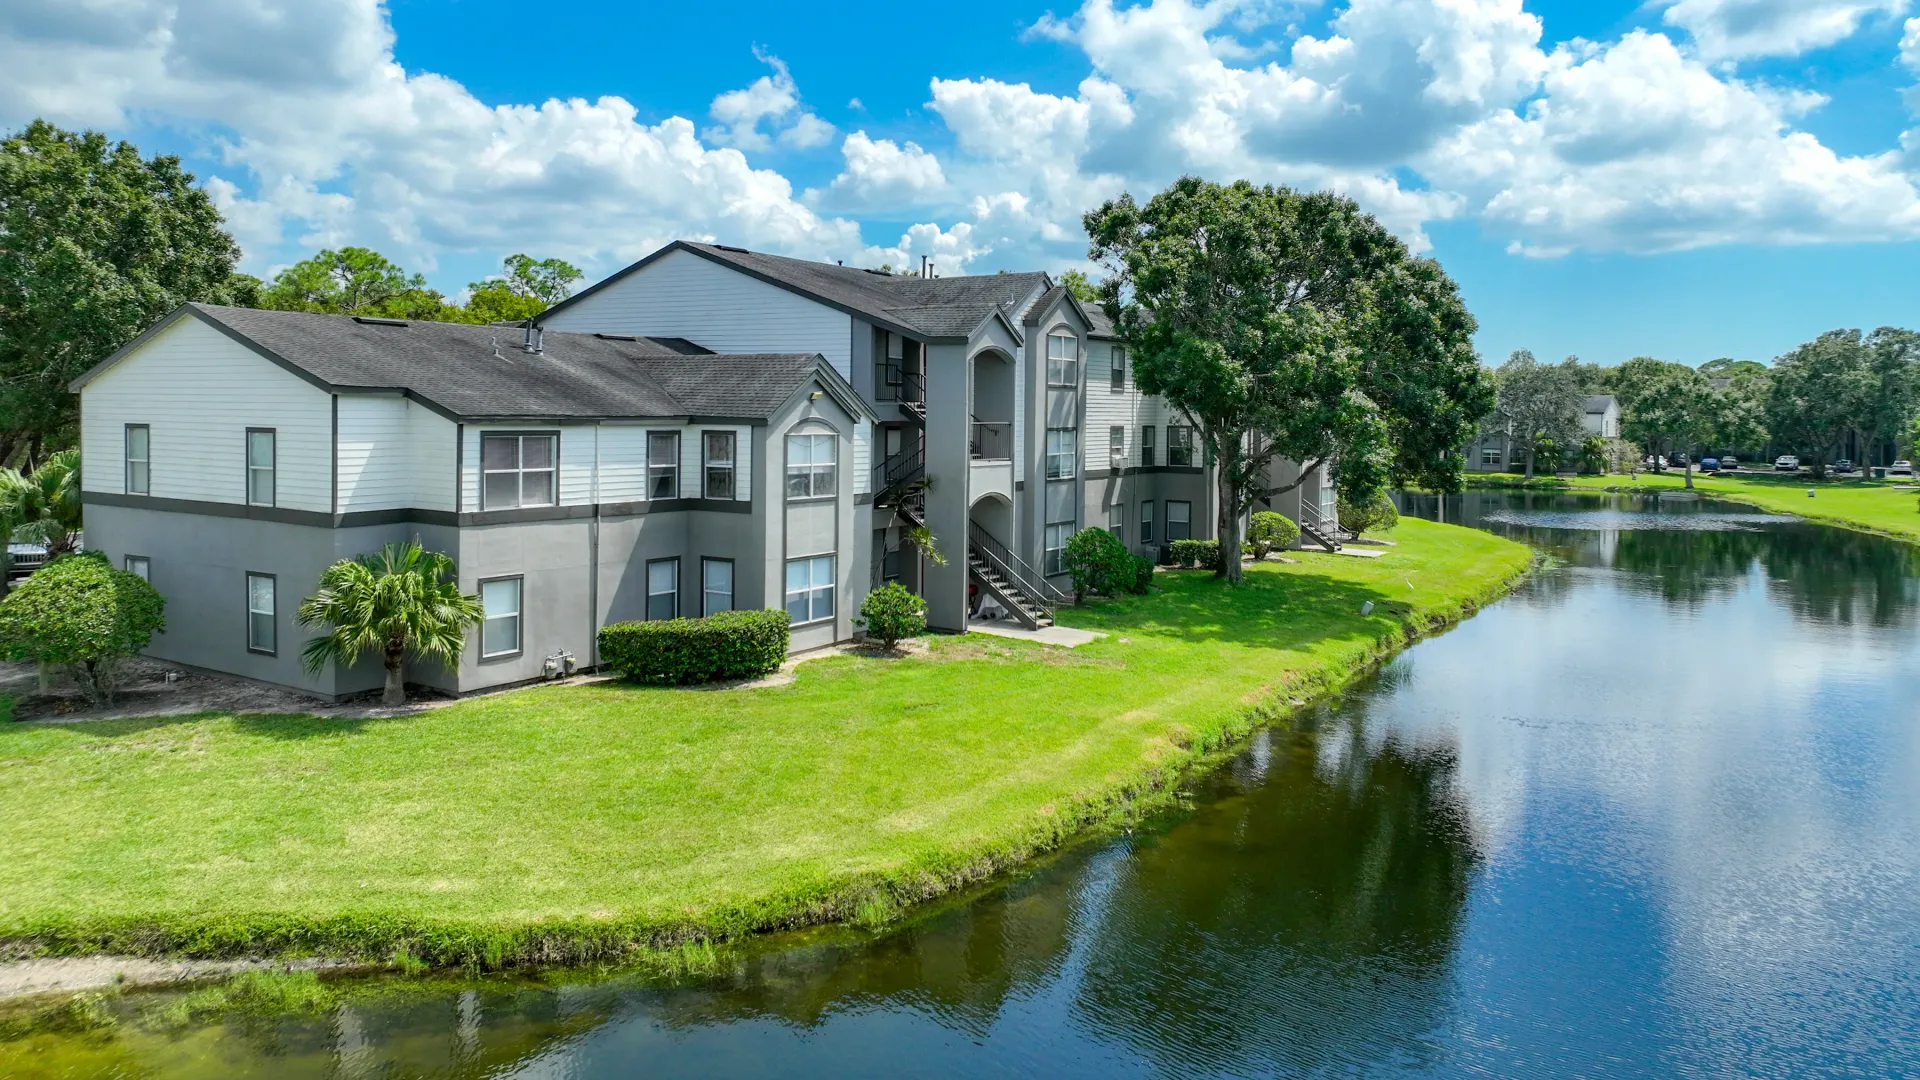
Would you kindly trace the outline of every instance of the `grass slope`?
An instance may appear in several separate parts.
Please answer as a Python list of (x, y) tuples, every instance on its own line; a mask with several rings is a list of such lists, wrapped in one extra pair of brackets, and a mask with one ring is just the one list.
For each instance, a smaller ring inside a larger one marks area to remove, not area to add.
[[(1913, 490), (1900, 490), (1887, 481), (1845, 480), (1814, 481), (1805, 476), (1766, 476), (1714, 477), (1695, 474), (1695, 489), (1702, 494), (1909, 541), (1920, 541), (1920, 495)], [(1634, 478), (1622, 475), (1540, 478), (1527, 485), (1516, 478), (1483, 483), (1469, 479), (1469, 487), (1523, 487), (1527, 489), (1624, 492), (1658, 492), (1684, 489), (1684, 479), (1679, 473), (1643, 473)], [(1806, 494), (1810, 488), (1817, 492), (1812, 498)]]
[(1405, 520), (1388, 555), (1374, 560), (1307, 554), (1298, 565), (1259, 565), (1242, 588), (1228, 591), (1201, 572), (1160, 574), (1157, 593), (1064, 612), (1061, 621), (1114, 635), (1071, 652), (982, 637), (935, 639), (929, 655), (904, 659), (840, 657), (803, 664), (792, 686), (721, 691), (645, 689), (613, 684), (527, 689), (386, 721), (225, 715), (0, 727), (0, 943), (11, 953), (310, 954), (487, 965), (603, 959), (636, 947), (836, 918), (883, 919), (900, 905), (976, 880), (1098, 823), (1121, 819), (1153, 803), (1186, 767), (1300, 698), (1343, 681), (1418, 630), (1435, 628), (1499, 594), (1530, 562), (1527, 548), (1477, 531)]

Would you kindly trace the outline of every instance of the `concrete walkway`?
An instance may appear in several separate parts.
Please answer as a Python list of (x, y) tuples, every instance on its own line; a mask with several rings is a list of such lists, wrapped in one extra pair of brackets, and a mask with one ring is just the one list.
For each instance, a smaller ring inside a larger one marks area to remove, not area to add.
[(988, 621), (975, 618), (969, 620), (968, 631), (1015, 639), (1033, 641), (1048, 645), (1071, 648), (1088, 643), (1109, 635), (1102, 633), (1058, 626), (1043, 627), (1037, 630), (1029, 630), (1010, 620), (1002, 621)]

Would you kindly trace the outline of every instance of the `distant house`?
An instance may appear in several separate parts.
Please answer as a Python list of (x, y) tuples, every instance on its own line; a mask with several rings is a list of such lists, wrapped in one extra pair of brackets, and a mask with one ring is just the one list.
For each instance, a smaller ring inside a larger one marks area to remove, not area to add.
[[(88, 545), (146, 573), (168, 602), (169, 629), (149, 649), (157, 658), (336, 697), (379, 687), (379, 660), (312, 678), (301, 671), (295, 609), (330, 562), (413, 537), (457, 560), (462, 590), (480, 595), (487, 615), (456, 669), (413, 671), (415, 682), (458, 693), (532, 680), (556, 653), (594, 667), (597, 630), (610, 622), (700, 615), (730, 608), (787, 609), (797, 650), (850, 640), (867, 591), (895, 580), (925, 597), (934, 629), (964, 630), (977, 599), (992, 594), (1023, 624), (1043, 625), (1069, 586), (1062, 563), (1067, 538), (1085, 526), (1108, 528), (1136, 552), (1218, 534), (1215, 476), (1188, 421), (1162, 399), (1140, 393), (1113, 327), (1043, 273), (913, 277), (677, 241), (521, 326), (477, 326), (184, 305), (72, 385), (81, 396)], [(1323, 472), (1282, 493), (1298, 467), (1276, 463), (1266, 504), (1309, 526), (1332, 518), (1333, 488)], [(924, 558), (910, 540), (926, 528), (945, 561)]]
[[(1466, 467), (1469, 471), (1490, 472), (1518, 469), (1524, 465), (1524, 455), (1515, 452), (1510, 431), (1484, 431), (1465, 448)], [(1620, 438), (1621, 412), (1617, 399), (1609, 394), (1586, 396), (1582, 402), (1582, 427), (1587, 434), (1605, 439)]]
[(1607, 439), (1620, 438), (1621, 410), (1617, 400), (1612, 394), (1589, 395), (1583, 401), (1583, 426), (1587, 434)]

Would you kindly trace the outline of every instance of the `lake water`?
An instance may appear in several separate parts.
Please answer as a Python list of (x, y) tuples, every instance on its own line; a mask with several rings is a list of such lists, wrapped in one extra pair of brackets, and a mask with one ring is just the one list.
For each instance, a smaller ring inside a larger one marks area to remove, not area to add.
[[(1265, 733), (1218, 774), (1194, 782), (1191, 807), (1129, 835), (1081, 846), (1013, 882), (929, 913), (878, 939), (837, 931), (768, 943), (683, 980), (566, 975), (438, 981), (360, 980), (334, 987), (339, 1001), (307, 1011), (188, 1010), (181, 992), (130, 994), (105, 1004), (105, 1022), (54, 1024), (0, 1043), (0, 1075), (332, 1077), (872, 1076), (1905, 1077), (1920, 1075), (1920, 549), (1696, 499), (1484, 494), (1449, 499), (1445, 516), (1525, 540), (1555, 556), (1551, 569), (1454, 631), (1423, 643), (1289, 731)], [(1408, 510), (1433, 517), (1433, 499), (1412, 499)]]

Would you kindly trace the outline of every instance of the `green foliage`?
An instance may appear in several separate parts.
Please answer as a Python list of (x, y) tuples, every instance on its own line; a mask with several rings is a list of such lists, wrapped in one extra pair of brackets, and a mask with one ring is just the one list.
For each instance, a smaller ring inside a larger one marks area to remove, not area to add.
[(570, 296), (573, 285), (584, 276), (577, 268), (558, 258), (536, 260), (525, 254), (513, 254), (504, 259), (501, 275), (469, 284), (470, 295), (467, 305), (459, 313), (459, 321), (482, 324), (530, 319)]
[(1298, 526), (1283, 514), (1273, 511), (1261, 511), (1253, 514), (1249, 521), (1248, 537), (1255, 558), (1263, 558), (1272, 551), (1289, 549), (1297, 543), (1300, 536)]
[(119, 665), (145, 648), (155, 632), (165, 628), (164, 600), (150, 584), (137, 575), (111, 567), (100, 554), (91, 552), (64, 556), (48, 563), (0, 601), (0, 646), (10, 658), (66, 667), (90, 703), (108, 704), (117, 685)]
[(443, 295), (428, 287), (422, 274), (410, 274), (382, 255), (369, 249), (349, 246), (336, 251), (328, 249), (283, 270), (261, 294), (261, 306), (271, 309), (393, 318), (448, 321), (458, 310), (447, 304)]
[(1189, 539), (1173, 541), (1169, 546), (1172, 565), (1184, 568), (1219, 569), (1221, 544), (1218, 540)]
[(926, 607), (923, 599), (896, 581), (892, 581), (868, 593), (862, 604), (858, 622), (865, 626), (870, 637), (879, 641), (887, 649), (892, 650), (900, 639), (918, 636), (926, 630)]
[(1870, 411), (1876, 381), (1869, 362), (1869, 353), (1858, 330), (1835, 330), (1782, 356), (1775, 364), (1770, 377), (1766, 409), (1767, 422), (1775, 444), (1812, 460), (1817, 476), (1838, 444)]
[[(1578, 445), (1583, 438), (1581, 370), (1573, 357), (1557, 365), (1541, 365), (1529, 350), (1516, 350), (1495, 374), (1496, 407), (1483, 428), (1486, 433), (1507, 435), (1515, 451), (1524, 456), (1525, 474), (1531, 479), (1539, 458), (1545, 453), (1552, 462), (1552, 447)], [(1363, 502), (1367, 493), (1349, 492), (1343, 483), (1343, 492)]]
[(83, 511), (79, 451), (67, 450), (54, 454), (28, 475), (11, 469), (0, 469), (0, 531), (25, 541), (45, 544), (50, 559), (71, 552), (83, 525)]
[(1126, 586), (1128, 592), (1137, 595), (1146, 595), (1151, 588), (1155, 565), (1153, 560), (1146, 556), (1137, 555), (1132, 558), (1132, 576)]
[(1357, 536), (1370, 532), (1390, 531), (1398, 525), (1399, 514), (1388, 492), (1378, 491), (1365, 501), (1353, 501), (1341, 495), (1337, 504), (1337, 517), (1342, 528)]
[(1111, 595), (1124, 588), (1134, 575), (1133, 557), (1122, 541), (1104, 528), (1084, 528), (1070, 537), (1063, 553), (1063, 565), (1072, 578), (1076, 602), (1086, 595)]
[(1062, 274), (1059, 281), (1080, 303), (1089, 305), (1098, 304), (1101, 300), (1099, 289), (1084, 271), (1076, 269), (1069, 269)]
[[(1277, 457), (1315, 466), (1339, 457), (1341, 486), (1360, 495), (1396, 482), (1457, 491), (1463, 463), (1459, 452), (1491, 405), (1491, 394), (1471, 344), (1476, 325), (1448, 276), (1432, 260), (1414, 258), (1394, 235), (1345, 196), (1239, 182), (1224, 186), (1185, 176), (1141, 206), (1126, 194), (1085, 215), (1091, 257), (1111, 271), (1101, 286), (1102, 304), (1128, 345), (1141, 391), (1161, 395), (1193, 422), (1218, 473), (1226, 544), (1237, 551), (1239, 521), (1266, 492), (1267, 466)], [(1219, 572), (1237, 580), (1241, 563), (1229, 559)]]
[(454, 560), (441, 553), (427, 551), (417, 542), (386, 544), (380, 552), (335, 562), (323, 572), (316, 593), (301, 602), (296, 616), (302, 626), (327, 628), (325, 635), (309, 640), (302, 653), (303, 668), (316, 675), (330, 662), (342, 668), (351, 667), (366, 651), (380, 654), (386, 670), (385, 704), (404, 704), (404, 663), (409, 655), (435, 660), (448, 667), (457, 666), (465, 646), (465, 630), (479, 622), (483, 614), (479, 598), (460, 593)]
[(14, 463), (76, 440), (77, 400), (67, 385), (182, 302), (245, 303), (250, 299), (246, 278), (233, 272), (241, 254), (209, 197), (173, 155), (143, 159), (137, 148), (97, 132), (73, 133), (38, 120), (0, 140), (0, 462)]
[[(1688, 366), (1638, 357), (1622, 366), (1622, 383), (1627, 393), (1622, 397), (1623, 431), (1631, 438), (1647, 446), (1650, 452), (1689, 451), (1711, 442), (1728, 427), (1726, 400), (1705, 376)], [(1691, 457), (1686, 471), (1691, 484)]]
[(744, 610), (717, 613), (707, 617), (610, 624), (599, 632), (600, 653), (603, 664), (627, 678), (646, 684), (683, 685), (757, 676), (777, 670), (786, 657), (790, 639), (790, 618), (784, 610)]

